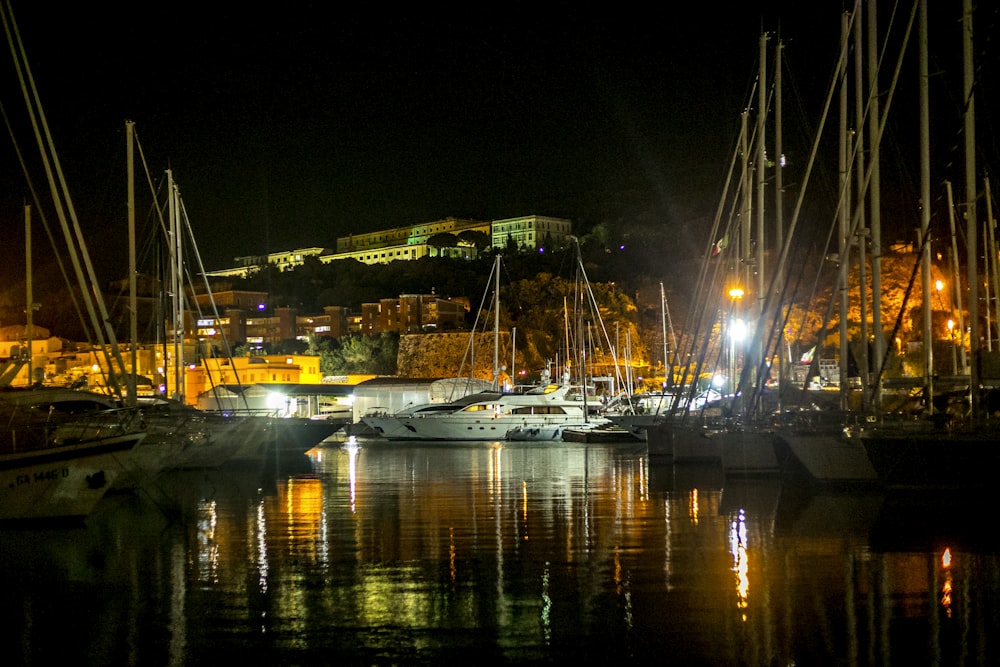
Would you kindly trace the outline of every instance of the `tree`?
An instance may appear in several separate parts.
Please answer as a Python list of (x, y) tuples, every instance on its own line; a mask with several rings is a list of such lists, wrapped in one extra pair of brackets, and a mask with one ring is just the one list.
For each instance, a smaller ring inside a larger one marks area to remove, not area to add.
[(427, 245), (437, 250), (438, 256), (442, 248), (453, 248), (459, 246), (459, 239), (455, 234), (449, 233), (439, 233), (431, 236), (427, 239)]
[(321, 341), (320, 346), (320, 367), (323, 375), (354, 374), (368, 374), (391, 375), (396, 373), (399, 336), (394, 333), (384, 332), (377, 335), (355, 335), (347, 336), (338, 341)]
[(463, 245), (467, 245), (475, 248), (478, 255), (492, 246), (492, 239), (490, 235), (477, 230), (464, 230), (458, 234), (458, 242)]
[(508, 234), (505, 246), (505, 251), (508, 255), (512, 255), (518, 253), (520, 249), (519, 245), (514, 239), (512, 234)]

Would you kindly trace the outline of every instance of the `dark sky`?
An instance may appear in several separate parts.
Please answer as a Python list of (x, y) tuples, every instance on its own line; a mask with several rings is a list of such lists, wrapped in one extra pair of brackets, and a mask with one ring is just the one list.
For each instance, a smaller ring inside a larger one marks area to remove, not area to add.
[[(656, 5), (608, 7), (587, 15), (574, 4), (511, 4), (438, 12), (381, 5), (365, 14), (335, 3), (289, 2), (252, 7), (247, 3), (69, 3), (37, 0), (14, 3), (18, 22), (81, 219), (95, 229), (124, 231), (124, 122), (133, 119), (154, 179), (172, 167), (208, 269), (229, 266), (235, 256), (315, 245), (333, 247), (338, 236), (454, 216), (493, 219), (533, 213), (571, 218), (580, 226), (633, 219), (694, 228), (711, 222), (755, 71), (760, 30), (780, 31), (801, 101), (786, 93), (808, 115), (817, 109), (835, 60), (842, 2), (685, 3), (683, 11)], [(20, 226), (20, 196), (7, 189), (0, 218), (6, 228)], [(9, 114), (24, 113), (16, 90), (3, 96)], [(0, 152), (5, 174), (13, 173), (13, 155), (8, 143)], [(0, 74), (9, 79), (10, 57)], [(35, 150), (28, 135), (21, 147)]]

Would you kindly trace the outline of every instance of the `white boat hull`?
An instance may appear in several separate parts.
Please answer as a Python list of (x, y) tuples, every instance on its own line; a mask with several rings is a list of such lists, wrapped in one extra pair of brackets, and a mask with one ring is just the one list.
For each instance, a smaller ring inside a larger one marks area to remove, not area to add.
[(87, 517), (119, 477), (126, 471), (132, 451), (146, 434), (132, 433), (83, 443), (66, 445), (19, 453), (9, 453), (0, 457), (0, 521), (58, 519), (78, 519)]
[[(506, 440), (513, 430), (527, 435), (536, 430), (541, 434), (554, 433), (557, 428), (560, 434), (548, 439), (559, 439), (563, 427), (581, 424), (581, 415), (546, 415), (535, 419), (525, 416), (507, 416), (474, 418), (462, 417), (456, 418), (445, 415), (430, 417), (399, 416), (365, 417), (364, 422), (378, 432), (380, 436), (390, 440), (483, 441)], [(529, 439), (546, 439), (541, 437), (533, 437)]]
[(860, 439), (846, 437), (841, 433), (807, 432), (800, 433), (786, 432), (779, 435), (780, 439), (788, 448), (790, 453), (814, 481), (824, 483), (872, 483), (878, 481), (878, 476)]

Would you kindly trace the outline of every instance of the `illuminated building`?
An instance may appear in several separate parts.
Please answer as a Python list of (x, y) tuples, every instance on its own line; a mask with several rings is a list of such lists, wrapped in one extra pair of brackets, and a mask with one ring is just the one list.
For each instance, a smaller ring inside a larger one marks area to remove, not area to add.
[(566, 219), (545, 216), (529, 215), (490, 222), (450, 217), (430, 222), (338, 238), (335, 252), (319, 247), (303, 248), (261, 255), (234, 258), (237, 266), (206, 272), (206, 276), (215, 278), (232, 277), (245, 277), (254, 269), (269, 265), (285, 270), (301, 265), (309, 257), (316, 257), (323, 263), (352, 259), (368, 264), (382, 264), (394, 261), (408, 261), (430, 256), (445, 256), (471, 259), (477, 256), (476, 246), (458, 237), (454, 246), (440, 246), (431, 242), (435, 236), (449, 234), (460, 237), (463, 232), (477, 232), (485, 235), (494, 248), (506, 248), (510, 240), (522, 249), (540, 250), (549, 241), (559, 247), (563, 246), (572, 234), (572, 222)]
[(506, 248), (509, 238), (518, 248), (535, 250), (540, 249), (552, 250), (543, 247), (549, 238), (557, 247), (561, 247), (572, 234), (572, 226), (569, 220), (545, 216), (529, 215), (513, 218), (493, 221), (491, 228), (492, 246), (499, 248)]

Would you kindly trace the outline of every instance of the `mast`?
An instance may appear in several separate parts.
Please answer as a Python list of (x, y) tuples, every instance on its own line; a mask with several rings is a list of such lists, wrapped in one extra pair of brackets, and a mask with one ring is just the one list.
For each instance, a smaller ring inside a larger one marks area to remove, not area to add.
[(29, 387), (33, 382), (33, 353), (32, 349), (33, 329), (33, 312), (35, 308), (33, 297), (32, 252), (31, 225), (31, 206), (26, 204), (24, 208), (25, 220), (26, 279), (26, 322), (27, 356), (27, 380)]
[(565, 349), (565, 367), (564, 371), (569, 369), (571, 355), (571, 349), (569, 331), (568, 298), (564, 296), (564, 327)]
[[(776, 46), (776, 61), (774, 77), (775, 97), (775, 173), (774, 177), (775, 187), (775, 242), (776, 254), (779, 254), (784, 243), (783, 198), (783, 176), (784, 156), (783, 152), (782, 81), (782, 66), (783, 42), (779, 39)], [(778, 387), (783, 386), (788, 360), (783, 352), (786, 343), (784, 326), (780, 325), (777, 333)], [(777, 265), (773, 274), (774, 291), (782, 294), (784, 287), (785, 268)], [(778, 323), (784, 323), (784, 307), (779, 300), (778, 313), (779, 311)], [(782, 391), (778, 391), (779, 410), (782, 406)]]
[(512, 361), (510, 374), (511, 380), (511, 388), (513, 389), (516, 383), (515, 379), (516, 377), (516, 326), (512, 327), (511, 336), (512, 340), (511, 361)]
[(950, 254), (954, 304), (956, 311), (961, 354), (961, 374), (965, 375), (967, 371), (967, 361), (964, 340), (965, 323), (964, 323), (960, 279), (961, 273), (959, 268), (957, 238), (955, 222), (952, 186), (951, 181), (945, 181), (948, 208), (951, 239), (951, 250)]
[[(920, 157), (921, 226), (920, 230), (921, 264), (921, 279), (923, 306), (923, 378), (927, 413), (933, 415), (933, 360), (930, 293), (930, 272), (931, 252), (929, 234), (930, 212), (929, 103), (928, 29), (927, 16), (927, 0), (920, 0), (919, 13), (919, 97)], [(975, 227), (972, 227), (972, 236), (969, 240), (970, 246), (974, 246)], [(975, 273), (975, 261), (969, 269)]]
[[(838, 163), (840, 200), (838, 208), (839, 230), (838, 234), (839, 280), (839, 370), (840, 378), (839, 382), (840, 408), (845, 411), (848, 407), (848, 356), (849, 352), (847, 323), (848, 309), (849, 235), (849, 188), (847, 142), (847, 65), (845, 61), (839, 71), (839, 102)], [(850, 36), (849, 14), (845, 12), (842, 16), (842, 43), (846, 44)]]
[[(972, 39), (973, 27), (972, 4), (971, 0), (963, 0), (962, 33), (963, 76), (965, 108), (964, 125), (965, 147), (965, 198), (967, 245), (967, 261), (969, 301), (970, 351), (970, 384), (972, 388), (972, 414), (974, 418), (979, 416), (979, 395), (975, 388), (979, 386), (981, 357), (980, 352), (980, 338), (978, 316), (979, 305), (978, 254), (977, 244), (978, 230), (976, 209), (975, 138), (975, 108)], [(923, 10), (926, 15), (926, 0), (922, 0)]]
[(672, 377), (672, 366), (669, 361), (668, 356), (667, 326), (666, 319), (666, 302), (663, 283), (660, 281), (661, 311), (661, 322), (663, 341), (663, 348), (664, 370), (665, 374), (664, 381), (662, 388), (664, 392)]
[[(766, 146), (765, 142), (767, 106), (767, 33), (760, 35), (759, 44), (759, 66), (758, 99), (756, 168), (757, 176), (756, 194), (757, 244), (756, 260), (757, 288), (755, 315), (758, 327), (764, 327), (766, 319), (765, 306), (766, 297), (765, 280), (765, 216)], [(763, 383), (764, 378), (760, 376), (764, 368), (765, 335), (753, 339), (759, 344), (748, 351), (750, 358), (743, 363), (752, 363), (752, 368), (758, 371), (750, 376), (751, 383)], [(744, 400), (741, 406), (747, 410), (751, 406)]]
[(138, 338), (137, 315), (136, 254), (135, 202), (134, 179), (134, 122), (126, 120), (127, 172), (127, 199), (129, 270), (130, 349), (131, 370), (127, 375), (127, 406), (135, 407), (137, 400), (137, 381), (136, 377), (137, 369), (137, 354)]
[(984, 177), (984, 198), (986, 205), (987, 236), (985, 240), (987, 250), (986, 254), (989, 261), (988, 265), (993, 279), (994, 288), (993, 293), (998, 305), (994, 309), (995, 327), (1000, 327), (1000, 267), (998, 267), (997, 249), (995, 235), (995, 222), (992, 205), (990, 181), (987, 173)]
[(180, 242), (179, 215), (177, 211), (175, 191), (172, 170), (168, 169), (166, 173), (167, 177), (168, 215), (171, 239), (170, 248), (170, 275), (172, 296), (172, 349), (174, 376), (174, 390), (172, 396), (176, 399), (182, 401), (184, 397), (182, 373), (183, 359), (183, 341), (181, 333), (183, 329), (183, 316), (180, 292), (182, 288), (181, 273), (182, 262), (180, 248)]
[[(869, 163), (870, 229), (872, 272), (871, 282), (872, 288), (873, 355), (872, 366), (876, 369), (882, 368), (885, 351), (885, 340), (882, 322), (881, 293), (881, 263), (882, 257), (880, 203), (880, 161), (879, 120), (880, 116), (878, 86), (877, 0), (868, 0), (867, 15), (867, 63), (870, 112), (869, 119), (870, 152)], [(868, 387), (871, 393), (871, 403), (876, 411), (881, 410), (881, 391), (876, 387)]]
[(863, 80), (864, 69), (863, 65), (862, 28), (859, 12), (859, 6), (855, 6), (856, 19), (854, 24), (855, 62), (855, 128), (856, 135), (854, 156), (856, 187), (856, 198), (859, 231), (856, 237), (858, 246), (860, 324), (859, 371), (862, 381), (861, 399), (863, 412), (867, 413), (869, 409), (869, 365), (868, 344), (869, 336), (867, 302), (867, 257), (866, 246), (868, 237), (864, 204), (865, 171), (864, 110), (865, 92)]
[(493, 367), (494, 387), (499, 390), (499, 309), (500, 301), (499, 297), (500, 277), (500, 256), (498, 255), (495, 261), (494, 271), (495, 271), (494, 282), (495, 287), (494, 296), (494, 344)]

